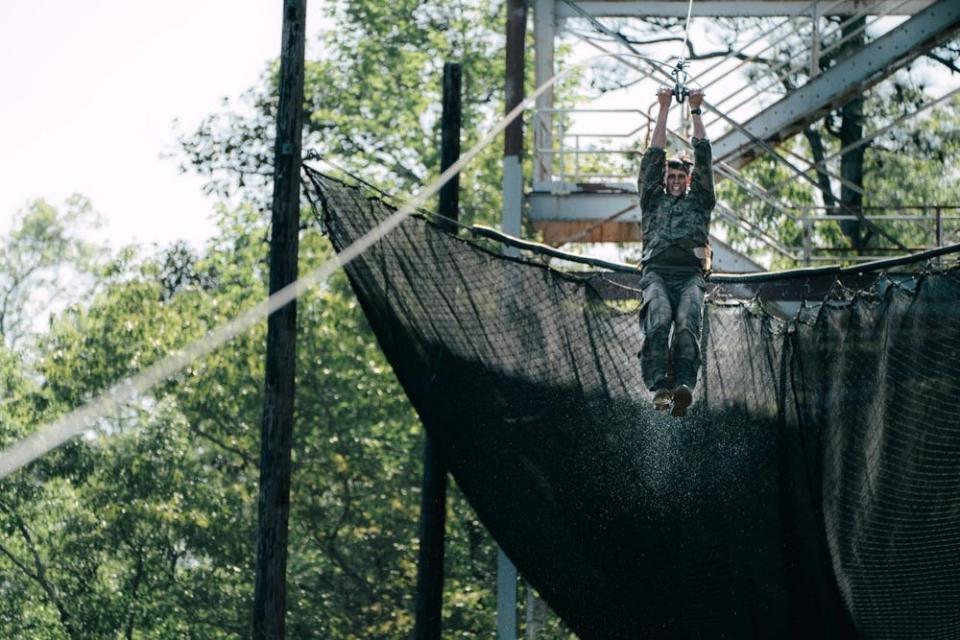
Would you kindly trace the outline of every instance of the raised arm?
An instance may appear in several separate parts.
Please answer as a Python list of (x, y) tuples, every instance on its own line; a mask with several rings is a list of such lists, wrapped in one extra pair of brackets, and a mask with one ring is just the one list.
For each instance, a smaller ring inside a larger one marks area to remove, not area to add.
[(706, 132), (699, 112), (702, 106), (703, 94), (702, 90), (692, 90), (689, 97), (694, 130), (693, 135), (694, 167), (690, 187), (689, 194), (699, 200), (703, 208), (708, 212), (714, 207), (716, 201), (712, 165), (712, 151), (710, 143), (706, 138)]
[(672, 94), (669, 88), (661, 87), (657, 93), (660, 108), (650, 145), (645, 151), (641, 161), (639, 181), (638, 185), (640, 198), (641, 210), (647, 210), (652, 199), (663, 193), (665, 168), (666, 125)]
[(672, 97), (672, 90), (667, 87), (660, 87), (657, 92), (657, 96), (659, 104), (659, 110), (651, 140), (651, 146), (660, 149), (665, 149), (666, 143), (666, 134), (667, 120)]
[(701, 111), (704, 94), (700, 88), (690, 91), (689, 100), (693, 125), (693, 137), (700, 139), (706, 139), (706, 134), (701, 115)]

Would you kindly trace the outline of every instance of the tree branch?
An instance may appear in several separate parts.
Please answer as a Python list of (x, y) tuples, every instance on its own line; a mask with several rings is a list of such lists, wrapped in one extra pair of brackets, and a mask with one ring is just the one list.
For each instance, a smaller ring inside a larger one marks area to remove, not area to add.
[(349, 515), (351, 501), (349, 483), (349, 479), (345, 476), (341, 478), (342, 482), (344, 499), (340, 516), (338, 520), (322, 538), (316, 532), (313, 537), (328, 553), (333, 561), (344, 573), (352, 581), (361, 588), (374, 603), (380, 599), (376, 591), (367, 578), (352, 568), (337, 546), (337, 540), (339, 536), (339, 531), (345, 524)]
[(13, 554), (8, 548), (0, 543), (0, 551), (6, 556), (29, 578), (39, 585), (46, 594), (51, 604), (57, 609), (60, 621), (69, 636), (73, 636), (70, 615), (66, 609), (54, 585), (47, 579), (45, 567), (28, 528), (22, 518), (4, 504), (4, 510), (8, 512), (16, 522), (19, 531), (33, 560), (35, 572), (31, 572), (27, 565)]
[(943, 58), (938, 55), (931, 52), (927, 54), (927, 57), (935, 61), (940, 63), (945, 66), (953, 73), (960, 73), (960, 67), (958, 67), (955, 60), (951, 60)]
[(189, 429), (197, 435), (211, 442), (222, 449), (239, 457), (242, 461), (245, 467), (256, 468), (256, 461), (244, 451), (236, 447), (229, 445), (220, 439), (204, 431), (197, 426), (191, 424)]
[(829, 175), (823, 168), (822, 162), (825, 156), (825, 152), (823, 142), (820, 133), (810, 127), (806, 127), (803, 132), (810, 145), (814, 163), (817, 168), (817, 180), (824, 198), (824, 204), (829, 207), (834, 207), (836, 203), (836, 198), (832, 191)]

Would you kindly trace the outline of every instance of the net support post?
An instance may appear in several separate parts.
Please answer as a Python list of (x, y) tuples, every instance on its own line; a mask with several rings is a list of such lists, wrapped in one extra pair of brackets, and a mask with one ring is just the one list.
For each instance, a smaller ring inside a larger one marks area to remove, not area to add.
[[(418, 567), (415, 600), (414, 640), (440, 640), (442, 633), (442, 600), (444, 577), (446, 498), (448, 480), (447, 467), (433, 437), (425, 433), (419, 538)], [(441, 130), (441, 173), (455, 163), (459, 156), (462, 115), (461, 89), (462, 85), (462, 66), (458, 63), (446, 62), (443, 71)], [(459, 175), (455, 175), (440, 189), (438, 210), (441, 215), (455, 222), (459, 220)], [(452, 224), (449, 229), (455, 234), (457, 226)]]
[[(259, 470), (258, 518), (253, 613), (251, 636), (254, 640), (280, 639), (285, 638), (286, 582), (295, 386), (296, 334), (296, 303), (295, 299), (270, 315), (268, 320)], [(272, 295), (298, 279), (298, 260), (301, 154), (303, 119), (306, 0), (284, 0), (279, 95), (275, 141), (270, 255), (269, 291)]]
[(943, 246), (943, 231), (942, 208), (938, 206), (935, 209), (935, 225), (936, 247), (938, 248)]
[(415, 597), (415, 609), (414, 640), (440, 640), (442, 633), (442, 597), (444, 578), (445, 532), (447, 473), (445, 464), (429, 434), (425, 434), (425, 439), (419, 532), (419, 547), (417, 581)]
[[(502, 229), (504, 233), (516, 237), (520, 237), (522, 228), (522, 204), (523, 200), (522, 183), (522, 171), (520, 159), (516, 156), (508, 156), (503, 158), (503, 198)], [(504, 250), (507, 255), (518, 255), (517, 249), (506, 246)]]

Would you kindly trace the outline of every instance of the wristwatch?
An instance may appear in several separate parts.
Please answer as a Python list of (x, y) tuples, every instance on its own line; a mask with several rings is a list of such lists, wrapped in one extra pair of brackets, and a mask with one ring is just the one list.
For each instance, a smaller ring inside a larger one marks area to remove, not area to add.
[(696, 109), (691, 109), (690, 112), (693, 115), (701, 115), (702, 113), (702, 109), (698, 108), (694, 108)]

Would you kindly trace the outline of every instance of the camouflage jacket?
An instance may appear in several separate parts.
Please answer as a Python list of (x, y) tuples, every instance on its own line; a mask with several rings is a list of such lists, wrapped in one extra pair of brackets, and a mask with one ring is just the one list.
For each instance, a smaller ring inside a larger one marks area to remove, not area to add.
[[(642, 263), (646, 265), (667, 249), (687, 250), (692, 254), (693, 249), (707, 244), (710, 218), (715, 201), (711, 146), (709, 140), (693, 138), (694, 158), (695, 162), (690, 187), (686, 195), (676, 198), (665, 193), (664, 182), (666, 167), (664, 149), (649, 147), (642, 157), (639, 181), (639, 189), (641, 209), (641, 226), (643, 242)], [(679, 252), (669, 251), (674, 256)]]

